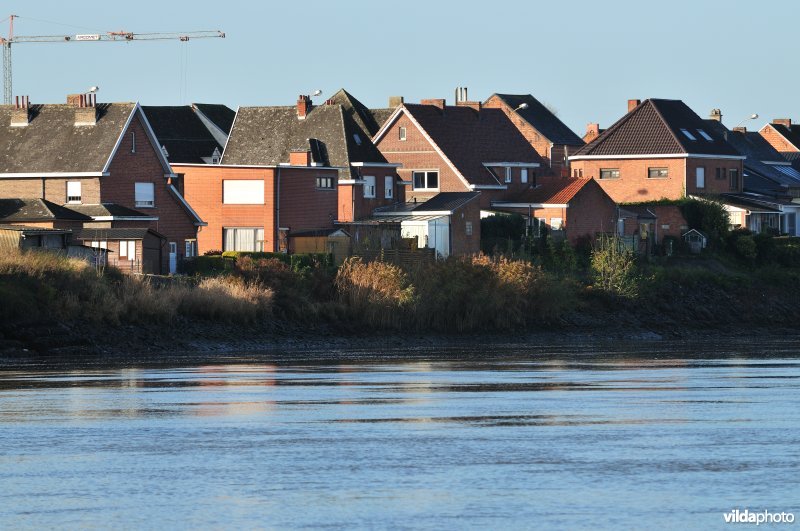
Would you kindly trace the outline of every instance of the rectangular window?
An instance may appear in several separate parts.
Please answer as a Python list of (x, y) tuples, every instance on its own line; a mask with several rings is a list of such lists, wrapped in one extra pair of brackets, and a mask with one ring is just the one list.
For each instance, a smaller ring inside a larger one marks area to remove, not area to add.
[(385, 176), (384, 193), (386, 199), (392, 199), (394, 196), (393, 192), (394, 186), (394, 176)]
[(729, 189), (732, 191), (738, 191), (739, 187), (739, 174), (738, 169), (729, 169)]
[(520, 173), (520, 177), (521, 183), (527, 183), (528, 181), (528, 169), (526, 168), (522, 168)]
[(108, 249), (108, 242), (106, 241), (92, 241), (91, 243), (91, 247), (95, 248)]
[(193, 257), (197, 255), (197, 240), (185, 240), (185, 257), (188, 258)]
[(473, 234), (473, 225), (471, 221), (466, 221), (465, 227), (466, 235), (468, 236), (472, 236)]
[(135, 183), (135, 207), (154, 207), (154, 183)]
[(682, 128), (680, 130), (689, 140), (696, 141), (696, 137), (686, 129)]
[(406, 134), (406, 127), (400, 126), (398, 130), (399, 134), (399, 140), (401, 141), (405, 141), (407, 137)]
[(551, 230), (554, 230), (552, 231), (562, 230), (563, 224), (563, 219), (561, 218), (551, 218), (551, 224), (550, 222)]
[(438, 190), (439, 186), (438, 175), (438, 171), (416, 171), (412, 173), (413, 179), (413, 188), (416, 190)]
[(505, 170), (505, 183), (512, 183), (512, 168), (510, 167), (506, 167)]
[(742, 212), (738, 211), (728, 211), (729, 220), (729, 224), (733, 226), (737, 227), (742, 225)]
[(702, 129), (697, 129), (698, 133), (707, 141), (712, 142), (713, 140), (713, 138), (706, 132)]
[(334, 189), (333, 182), (333, 178), (331, 177), (318, 176), (316, 179), (316, 188), (321, 189)]
[(725, 178), (725, 168), (723, 168), (717, 167), (716, 170), (715, 177), (718, 181)]
[(363, 178), (365, 182), (363, 192), (364, 190), (364, 198), (376, 198), (376, 181), (375, 176), (364, 176)]
[(120, 249), (119, 254), (120, 258), (126, 258), (129, 260), (135, 260), (136, 256), (136, 241), (120, 241)]
[(545, 231), (546, 227), (546, 218), (536, 218), (536, 228), (535, 233), (537, 236), (541, 236)]
[(600, 169), (600, 179), (618, 179), (620, 176), (620, 169)]
[(251, 204), (264, 204), (264, 180), (223, 180), (223, 204), (238, 204), (242, 205)]
[(81, 203), (81, 182), (77, 181), (78, 182), (67, 182), (67, 193), (66, 191), (67, 199), (67, 203)]
[(263, 228), (223, 228), (223, 251), (242, 251), (259, 252), (263, 251), (264, 243), (264, 232)]
[(701, 189), (705, 187), (705, 167), (696, 167), (696, 188)]
[(659, 167), (657, 168), (648, 168), (648, 178), (668, 178), (668, 168)]

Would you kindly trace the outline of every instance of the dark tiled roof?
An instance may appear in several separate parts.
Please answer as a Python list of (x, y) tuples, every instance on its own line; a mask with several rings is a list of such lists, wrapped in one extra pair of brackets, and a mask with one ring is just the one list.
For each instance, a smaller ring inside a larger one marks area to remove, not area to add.
[(386, 160), (372, 143), (369, 134), (361, 129), (353, 116), (348, 116), (341, 105), (333, 104), (314, 107), (302, 121), (297, 118), (296, 107), (244, 107), (240, 108), (223, 157), (223, 164), (244, 165), (276, 165), (289, 162), (289, 152), (296, 150), (311, 150), (313, 161), (324, 165), (349, 168), (351, 162), (374, 162), (385, 163)]
[(8, 230), (27, 233), (48, 234), (63, 234), (72, 232), (68, 229), (58, 229), (42, 227), (38, 227), (19, 225), (0, 224), (0, 230)]
[(159, 145), (166, 148), (169, 161), (175, 163), (204, 163), (203, 157), (211, 157), (215, 149), (222, 153), (224, 146), (217, 141), (193, 109), (189, 106), (144, 106), (143, 110), (158, 140)]
[(770, 123), (769, 125), (772, 127), (784, 137), (797, 148), (800, 149), (800, 124), (792, 124), (790, 128), (782, 124)]
[[(591, 142), (578, 151), (572, 156), (601, 156), (663, 154), (699, 154), (729, 156), (735, 156), (739, 153), (720, 136), (715, 132), (707, 130), (706, 122), (680, 100), (648, 99), (631, 111)], [(686, 129), (696, 140), (691, 140), (681, 130)], [(708, 134), (711, 140), (705, 139), (699, 131), (703, 130)]]
[[(531, 95), (494, 94), (512, 109), (517, 109), (515, 113), (521, 117), (538, 131), (552, 143), (579, 146), (584, 146), (583, 140), (570, 129), (554, 114), (544, 105)], [(527, 104), (527, 109), (518, 109), (522, 103)]]
[(60, 220), (89, 221), (90, 217), (70, 209), (40, 198), (14, 198), (10, 199), (0, 199), (0, 220), (7, 222), (26, 222)]
[[(379, 108), (377, 109), (370, 109), (370, 113), (371, 113), (375, 121), (378, 125), (379, 130), (383, 125), (391, 116), (396, 110), (396, 108)], [(374, 136), (377, 132), (377, 129), (372, 135)]]
[(74, 234), (73, 238), (80, 241), (93, 240), (132, 240), (143, 239), (149, 232), (161, 238), (165, 237), (152, 229), (142, 228), (84, 228)]
[(148, 218), (154, 216), (131, 209), (115, 203), (104, 203), (102, 204), (92, 204), (70, 205), (70, 209), (86, 216), (94, 217), (137, 217)]
[(236, 112), (228, 107), (220, 104), (205, 104), (195, 103), (191, 105), (198, 110), (204, 115), (227, 135), (229, 134), (236, 114)]
[(469, 183), (476, 185), (496, 185), (500, 183), (492, 172), (485, 167), (483, 163), (510, 162), (526, 162), (540, 164), (542, 160), (502, 110), (486, 108), (479, 111), (466, 106), (446, 106), (443, 110), (434, 105), (406, 104), (405, 108), (420, 125)]
[(510, 198), (499, 202), (493, 202), (493, 204), (499, 204), (504, 202), (517, 203), (548, 204), (567, 204), (587, 185), (592, 182), (592, 179), (565, 178), (563, 179), (553, 180), (540, 186), (529, 188)]
[(396, 214), (400, 215), (413, 213), (418, 214), (428, 212), (453, 212), (480, 196), (480, 192), (440, 192), (426, 201), (422, 202), (413, 202), (399, 203), (375, 209), (375, 214), (383, 215)]
[(32, 105), (30, 112), (31, 117), (28, 127), (11, 127), (11, 117), (14, 107), (10, 105), (0, 105), (0, 173), (56, 173), (100, 172), (104, 170), (128, 119), (135, 108), (135, 103), (97, 104), (98, 119), (95, 126), (75, 126), (75, 107), (63, 104)]
[(359, 128), (369, 135), (370, 139), (376, 133), (382, 124), (377, 122), (373, 113), (357, 99), (345, 90), (341, 89), (328, 100), (331, 102), (342, 106), (345, 115), (350, 117), (355, 121)]
[(739, 194), (731, 193), (725, 193), (720, 196), (723, 203), (741, 208), (744, 208), (756, 212), (761, 212), (774, 213), (780, 212), (780, 206), (781, 202), (766, 197), (759, 194), (751, 194), (743, 193)]

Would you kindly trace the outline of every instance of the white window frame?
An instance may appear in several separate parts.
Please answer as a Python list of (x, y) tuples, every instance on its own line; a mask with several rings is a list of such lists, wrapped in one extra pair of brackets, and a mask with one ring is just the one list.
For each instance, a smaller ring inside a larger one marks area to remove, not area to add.
[(394, 192), (394, 176), (384, 176), (384, 199), (393, 199), (394, 195), (393, 190)]
[[(411, 175), (412, 179), (412, 186), (415, 191), (438, 191), (440, 186), (440, 177), (438, 169), (434, 170), (416, 170), (412, 171)], [(425, 187), (416, 187), (416, 180), (415, 176), (418, 174), (424, 174)], [(436, 176), (437, 186), (433, 187), (428, 186), (429, 184), (429, 174), (431, 174), (435, 172)]]
[(193, 257), (197, 255), (197, 240), (185, 240), (185, 257), (188, 258)]
[(528, 183), (528, 169), (523, 167), (520, 171), (520, 179), (521, 183)]
[[(243, 249), (236, 249), (236, 231), (254, 231), (254, 252), (263, 252), (264, 248), (264, 227), (227, 227), (227, 226), (223, 228), (223, 251), (248, 251)], [(226, 238), (227, 231), (234, 231), (233, 236), (233, 242), (228, 242)], [(258, 239), (260, 235), (262, 239)]]
[(364, 183), (363, 188), (363, 197), (366, 199), (372, 199), (376, 197), (376, 180), (375, 176), (363, 176)]
[(136, 256), (136, 240), (121, 240), (119, 243), (119, 257), (121, 258), (125, 257), (129, 260), (135, 260)]
[(512, 183), (513, 179), (512, 168), (510, 167), (505, 167), (505, 177), (504, 182), (507, 184)]
[[(68, 204), (78, 204), (82, 203), (82, 185), (81, 181), (67, 181), (66, 186), (66, 196)], [(77, 194), (75, 193), (77, 190)]]
[[(315, 180), (315, 185), (317, 189), (322, 190), (334, 190), (334, 181), (332, 176), (322, 176), (317, 176)], [(324, 184), (328, 184), (329, 182), (329, 186), (325, 186)]]
[(398, 131), (398, 137), (400, 141), (406, 141), (407, 139), (407, 131), (405, 126), (399, 126)]
[[(151, 182), (135, 182), (135, 206), (138, 208), (155, 208), (155, 184)], [(149, 189), (149, 194), (143, 192), (147, 189)], [(151, 199), (147, 201), (146, 197), (150, 197)]]
[(550, 220), (550, 224), (551, 230), (556, 231), (564, 230), (563, 229), (563, 218), (559, 217), (551, 217)]
[(696, 188), (701, 189), (705, 188), (705, 166), (697, 166), (696, 169)]

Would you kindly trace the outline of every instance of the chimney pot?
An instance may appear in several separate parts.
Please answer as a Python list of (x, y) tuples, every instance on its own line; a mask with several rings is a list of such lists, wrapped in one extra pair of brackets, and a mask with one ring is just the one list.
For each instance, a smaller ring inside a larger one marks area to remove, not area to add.
[(712, 109), (709, 116), (709, 119), (714, 120), (720, 122), (722, 121), (722, 114), (720, 109)]
[(741, 133), (743, 134), (747, 132), (747, 128), (744, 126), (738, 126), (733, 128), (733, 132)]
[(628, 112), (630, 112), (640, 105), (641, 101), (642, 100), (636, 99), (629, 99), (628, 102)]
[(444, 99), (424, 99), (420, 101), (420, 104), (425, 105), (432, 105), (437, 107), (443, 111), (446, 104), (446, 100)]
[(10, 125), (13, 127), (23, 127), (29, 125), (30, 121), (30, 113), (29, 109), (30, 105), (28, 96), (15, 96), (15, 107), (12, 111), (11, 116), (11, 121)]
[(792, 122), (791, 118), (775, 118), (777, 119), (773, 119), (772, 123), (776, 125), (782, 125), (788, 128), (790, 128), (792, 124)]
[(390, 108), (395, 108), (404, 104), (404, 98), (401, 96), (390, 96), (389, 99), (388, 104)]

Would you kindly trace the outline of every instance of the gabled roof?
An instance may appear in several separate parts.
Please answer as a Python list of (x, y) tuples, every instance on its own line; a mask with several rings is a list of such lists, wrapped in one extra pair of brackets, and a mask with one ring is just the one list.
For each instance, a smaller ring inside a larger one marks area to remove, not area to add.
[(137, 107), (136, 103), (97, 103), (97, 124), (92, 126), (75, 126), (75, 106), (64, 104), (31, 105), (29, 125), (22, 127), (11, 127), (11, 117), (14, 106), (0, 105), (0, 174), (61, 173), (100, 173), (107, 170), (107, 165), (116, 148), (119, 139)]
[(13, 198), (9, 199), (0, 199), (0, 219), (4, 222), (31, 222), (60, 220), (91, 221), (91, 217), (87, 215), (40, 198)]
[[(491, 97), (497, 96), (519, 116), (532, 126), (551, 142), (555, 144), (561, 144), (577, 146), (581, 146), (585, 144), (583, 140), (563, 123), (554, 113), (530, 94), (519, 95), (505, 94), (495, 94)], [(523, 104), (527, 104), (526, 108), (518, 109)]]
[[(607, 157), (641, 155), (699, 155), (732, 157), (741, 157), (736, 150), (715, 132), (707, 130), (706, 122), (680, 100), (648, 99), (629, 112), (595, 139), (575, 153), (570, 159), (591, 156)], [(710, 140), (704, 137), (703, 131), (709, 136)]]
[(238, 110), (236, 119), (224, 153), (222, 163), (232, 165), (276, 165), (288, 163), (290, 152), (297, 150), (310, 150), (314, 162), (326, 166), (341, 167), (349, 171), (350, 163), (361, 162), (386, 163), (386, 159), (372, 143), (368, 132), (364, 131), (353, 116), (347, 115), (343, 106), (336, 104), (313, 107), (304, 120), (298, 119), (296, 107), (242, 107)]
[(394, 108), (374, 108), (369, 110), (378, 126), (378, 128), (375, 132), (371, 133), (374, 136), (391, 116), (396, 111), (396, 107)]
[(376, 143), (389, 127), (402, 113), (407, 113), (419, 126), (444, 156), (470, 185), (496, 185), (500, 184), (497, 178), (484, 164), (502, 162), (527, 163), (537, 165), (541, 163), (540, 157), (501, 109), (484, 108), (479, 111), (467, 106), (446, 106), (442, 109), (434, 105), (422, 104), (405, 104), (396, 111), (392, 120), (386, 122), (375, 138)]
[(168, 154), (168, 161), (176, 163), (204, 163), (203, 157), (211, 157), (215, 149), (222, 153), (224, 146), (214, 135), (205, 124), (192, 106), (144, 106), (143, 111), (152, 127), (160, 146), (164, 146)]
[(766, 126), (770, 126), (783, 136), (784, 138), (798, 149), (800, 149), (800, 124), (791, 124), (790, 128), (782, 124), (770, 123)]
[(207, 118), (226, 135), (230, 133), (236, 113), (235, 111), (224, 105), (220, 104), (211, 104), (193, 103), (192, 106), (195, 110), (199, 111)]
[(546, 204), (568, 204), (583, 188), (591, 183), (596, 184), (592, 179), (565, 178), (551, 181), (539, 186), (529, 188), (510, 198), (500, 201), (493, 201), (492, 205), (500, 205), (505, 203)]
[(351, 117), (361, 129), (371, 137), (377, 132), (380, 127), (381, 123), (378, 123), (372, 111), (344, 89), (339, 89), (328, 101), (334, 104), (341, 105), (346, 116)]

